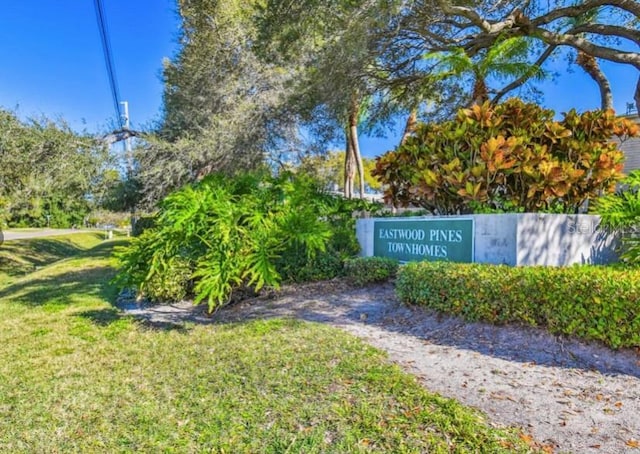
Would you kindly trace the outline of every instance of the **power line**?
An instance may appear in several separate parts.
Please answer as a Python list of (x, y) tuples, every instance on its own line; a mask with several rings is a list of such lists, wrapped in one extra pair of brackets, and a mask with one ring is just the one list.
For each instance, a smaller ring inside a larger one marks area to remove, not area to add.
[(101, 0), (94, 0), (94, 2), (103, 51), (106, 67), (109, 79), (110, 88), (118, 125), (120, 129), (124, 129), (123, 120), (120, 109), (120, 98), (115, 70), (109, 38), (106, 16)]

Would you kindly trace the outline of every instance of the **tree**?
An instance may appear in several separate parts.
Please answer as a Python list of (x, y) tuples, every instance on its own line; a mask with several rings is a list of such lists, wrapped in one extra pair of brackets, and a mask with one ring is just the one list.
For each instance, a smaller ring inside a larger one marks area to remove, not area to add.
[(109, 169), (104, 172), (98, 177), (94, 183), (94, 204), (96, 208), (103, 209), (114, 212), (125, 212), (134, 213), (139, 204), (140, 200), (141, 185), (137, 177), (129, 172), (125, 175), (116, 169)]
[(0, 203), (0, 221), (15, 225), (26, 224), (35, 226), (54, 225), (61, 226), (80, 225), (94, 198), (94, 183), (109, 166), (109, 153), (104, 145), (88, 135), (74, 133), (64, 121), (54, 122), (45, 118), (20, 121), (14, 113), (0, 110)]
[(253, 49), (258, 34), (253, 19), (257, 1), (225, 0), (179, 0), (178, 7), (181, 20), (180, 48), (176, 56), (164, 62), (164, 114), (157, 131), (144, 137), (146, 144), (137, 151), (136, 156), (139, 163), (139, 177), (142, 182), (146, 203), (153, 204), (169, 192), (189, 182), (196, 181), (213, 172), (220, 171), (229, 173), (258, 167), (279, 151), (293, 149), (297, 133), (297, 126), (282, 104), (291, 75), (278, 66), (265, 64), (258, 59)]
[[(391, 96), (390, 105), (402, 106), (397, 112), (407, 112), (407, 137), (417, 116), (437, 121), (454, 117), (458, 108), (470, 105), (470, 99), (490, 99), (495, 105), (516, 89), (525, 88), (518, 95), (528, 100), (539, 100), (540, 93), (533, 82), (544, 73), (545, 62), (553, 58), (565, 57), (578, 64), (596, 81), (601, 92), (601, 108), (611, 107), (609, 83), (599, 64), (601, 60), (638, 66), (639, 9), (637, 2), (625, 0), (602, 1), (592, 0), (575, 3), (568, 0), (541, 1), (518, 0), (514, 2), (466, 2), (408, 0), (391, 15), (388, 27), (379, 29), (375, 37), (375, 63), (367, 68), (366, 76), (375, 81), (377, 90)], [(514, 43), (527, 44), (513, 55), (504, 46)], [(634, 95), (640, 105), (640, 79)], [(430, 58), (435, 56), (448, 57), (443, 60)], [(501, 59), (503, 66), (491, 64)], [(419, 109), (426, 104), (430, 109)]]
[[(499, 93), (489, 88), (487, 79), (491, 79), (499, 83), (509, 79), (526, 77), (541, 80), (545, 75), (540, 67), (528, 61), (530, 44), (527, 39), (520, 37), (515, 37), (496, 42), (491, 48), (485, 49), (472, 58), (463, 48), (455, 48), (451, 51), (428, 54), (424, 57), (435, 62), (433, 68), (435, 72), (434, 77), (444, 79), (452, 77), (461, 78), (468, 74), (471, 78), (472, 84), (472, 90), (468, 105), (481, 104), (492, 99), (491, 93)], [(440, 66), (443, 69), (437, 70)]]
[[(340, 189), (344, 191), (343, 185), (345, 181), (344, 174), (345, 151), (332, 151), (326, 154), (304, 156), (299, 166), (299, 170), (312, 176), (319, 181), (322, 187), (332, 190)], [(363, 158), (364, 185), (373, 190), (379, 190), (381, 186), (378, 180), (371, 174), (375, 168), (375, 159)], [(360, 181), (356, 180), (357, 184), (360, 185)]]
[(329, 1), (309, 0), (294, 2), (279, 0), (269, 0), (261, 10), (259, 18), (260, 30), (261, 54), (266, 62), (284, 62), (298, 69), (294, 95), (290, 100), (291, 104), (298, 105), (301, 119), (318, 137), (335, 139), (337, 133), (344, 134), (345, 145), (344, 177), (344, 192), (346, 197), (352, 197), (356, 172), (359, 176), (359, 194), (364, 195), (364, 171), (359, 141), (359, 131), (362, 126), (372, 127), (375, 114), (371, 113), (372, 106), (381, 93), (373, 83), (367, 69), (374, 66), (377, 55), (376, 42), (380, 30), (387, 27), (391, 17), (399, 6), (399, 2), (382, 2), (333, 0)]
[[(394, 61), (396, 65), (406, 65), (414, 61), (427, 50), (432, 52), (461, 50), (471, 59), (506, 40), (524, 37), (531, 41), (532, 62), (539, 67), (556, 52), (562, 49), (571, 49), (579, 53), (579, 64), (597, 80), (602, 90), (606, 91), (604, 74), (594, 65), (594, 58), (633, 66), (640, 70), (640, 52), (628, 50), (630, 46), (637, 49), (640, 44), (640, 33), (638, 27), (640, 20), (640, 5), (634, 0), (586, 0), (576, 3), (560, 0), (548, 2), (523, 0), (499, 3), (483, 1), (464, 6), (444, 0), (437, 0), (438, 8), (427, 9), (421, 0), (415, 0), (406, 8), (397, 34), (392, 37), (396, 45), (411, 40), (411, 46)], [(525, 74), (509, 83), (495, 93), (495, 98), (500, 99), (508, 92), (527, 82), (531, 75)], [(640, 108), (640, 76), (634, 97)]]
[[(613, 100), (611, 86), (609, 81), (601, 69), (597, 59), (583, 50), (577, 49), (576, 64), (582, 68), (597, 84), (601, 93), (601, 109), (605, 110), (609, 109), (613, 109)], [(583, 14), (569, 20), (569, 23), (575, 28), (593, 23), (598, 20), (599, 9), (592, 9)], [(584, 33), (577, 35), (584, 39)]]
[[(356, 175), (364, 173), (358, 136), (364, 132), (380, 132), (400, 114), (407, 118), (403, 143), (410, 136), (419, 118), (445, 119), (454, 117), (458, 107), (469, 105), (470, 93), (478, 103), (489, 98), (495, 105), (514, 89), (526, 86), (536, 95), (533, 83), (548, 59), (577, 52), (575, 59), (600, 85), (604, 107), (610, 105), (606, 77), (597, 62), (605, 60), (639, 67), (640, 55), (628, 46), (638, 46), (638, 4), (632, 0), (586, 0), (574, 5), (567, 0), (461, 3), (444, 0), (429, 2), (422, 0), (303, 0), (295, 2), (280, 0), (179, 0), (182, 25), (179, 53), (165, 65), (164, 117), (155, 137), (148, 137), (147, 145), (138, 151), (139, 173), (148, 203), (160, 199), (167, 192), (215, 171), (230, 173), (274, 162), (281, 166), (291, 152), (303, 154), (301, 135), (315, 139), (315, 145), (336, 144), (338, 140), (345, 144), (345, 194), (352, 197)], [(640, 82), (636, 96), (640, 105)]]

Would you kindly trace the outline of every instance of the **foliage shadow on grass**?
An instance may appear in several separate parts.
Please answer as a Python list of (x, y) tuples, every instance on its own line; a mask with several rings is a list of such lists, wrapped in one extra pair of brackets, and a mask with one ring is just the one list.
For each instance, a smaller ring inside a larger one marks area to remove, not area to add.
[(175, 331), (181, 334), (188, 334), (191, 330), (187, 324), (181, 323), (177, 323), (161, 321), (157, 321), (142, 319), (137, 321), (142, 327), (156, 331)]
[(117, 291), (107, 283), (113, 276), (113, 269), (107, 265), (80, 270), (70, 271), (38, 278), (19, 281), (0, 290), (0, 299), (35, 307), (54, 302), (59, 303), (64, 300), (69, 305), (74, 304), (74, 297), (96, 296), (109, 301), (115, 297)]
[(110, 254), (108, 254), (109, 250), (123, 246), (128, 245), (128, 240), (124, 239), (117, 239), (115, 240), (105, 241), (87, 250), (80, 253), (79, 256), (81, 258), (100, 258)]
[[(9, 298), (13, 301), (32, 306), (39, 306), (52, 301), (85, 294), (100, 297), (110, 302), (115, 298), (116, 292), (115, 287), (109, 283), (115, 273), (112, 266), (106, 266), (95, 267), (52, 273), (39, 278), (37, 274), (32, 278), (22, 279), (4, 288), (0, 284), (0, 300)], [(53, 240), (37, 240), (29, 244), (29, 252), (36, 249), (42, 245), (46, 247), (51, 247), (64, 254), (58, 256), (59, 262), (66, 259), (80, 259), (103, 258), (109, 256), (112, 249), (126, 244), (127, 240), (117, 240), (100, 243), (88, 249), (84, 249), (75, 245)], [(10, 298), (15, 294), (17, 298)], [(52, 262), (43, 261), (47, 264)], [(16, 272), (12, 274), (20, 274)]]
[[(74, 314), (75, 316), (87, 319), (97, 326), (103, 327), (107, 327), (124, 319), (129, 319), (133, 317), (113, 307), (94, 310), (88, 310)], [(188, 326), (182, 323), (176, 323), (168, 321), (158, 321), (150, 319), (136, 318), (135, 321), (138, 325), (146, 329), (157, 331), (175, 331), (184, 334), (188, 333), (190, 330)]]
[(94, 324), (99, 326), (104, 327), (108, 326), (124, 318), (123, 314), (114, 308), (103, 308), (105, 309), (89, 310), (85, 311), (76, 313), (73, 315), (80, 317), (85, 318), (89, 320)]
[[(34, 238), (18, 241), (9, 241), (2, 244), (0, 248), (0, 269), (6, 274), (10, 276), (18, 276), (33, 271), (38, 267), (44, 266), (68, 257), (78, 256), (93, 249), (87, 249), (80, 244), (72, 241), (69, 237), (58, 238), (53, 237), (51, 238)], [(96, 240), (99, 239), (99, 233), (94, 234)], [(87, 234), (84, 234), (83, 241), (87, 241)]]

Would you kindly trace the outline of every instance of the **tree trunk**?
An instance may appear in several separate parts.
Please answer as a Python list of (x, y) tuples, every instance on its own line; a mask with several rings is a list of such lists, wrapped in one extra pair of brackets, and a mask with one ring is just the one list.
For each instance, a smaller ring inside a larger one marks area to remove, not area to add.
[(364, 168), (359, 146), (358, 129), (360, 106), (358, 95), (354, 93), (352, 99), (349, 116), (349, 137), (351, 141), (353, 159), (356, 166), (359, 177), (359, 194), (361, 199), (363, 199), (365, 192), (364, 187), (365, 183), (364, 176)]
[(481, 105), (489, 99), (488, 91), (486, 83), (483, 77), (477, 73), (475, 74), (474, 83), (472, 97), (470, 104), (470, 106), (477, 104)]
[(400, 142), (400, 146), (404, 145), (406, 141), (411, 135), (415, 131), (417, 124), (417, 108), (412, 108), (410, 112), (409, 116), (406, 122), (405, 128)]
[(636, 105), (636, 111), (639, 117), (640, 115), (640, 76), (639, 74), (638, 81), (636, 87), (634, 98)]
[(594, 57), (579, 50), (577, 57), (576, 62), (599, 86), (601, 97), (601, 109), (605, 110), (609, 109), (613, 109), (613, 101), (610, 82), (601, 70), (597, 61)]
[(350, 128), (347, 128), (346, 133), (346, 144), (344, 168), (344, 196), (349, 199), (353, 197), (353, 191), (355, 172), (356, 163), (355, 162), (355, 157), (353, 151), (353, 142), (351, 139), (351, 132)]

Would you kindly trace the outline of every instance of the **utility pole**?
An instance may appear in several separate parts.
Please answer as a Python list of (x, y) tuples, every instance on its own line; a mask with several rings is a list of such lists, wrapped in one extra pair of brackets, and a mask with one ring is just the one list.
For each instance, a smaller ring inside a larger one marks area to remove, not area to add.
[[(131, 137), (126, 137), (124, 145), (125, 157), (127, 169), (127, 176), (130, 178), (133, 174), (133, 159), (131, 143)], [(123, 101), (119, 103), (123, 105), (124, 113), (123, 112), (124, 125), (124, 129), (129, 131), (130, 125), (129, 110), (128, 101)]]
[[(127, 181), (130, 182), (133, 177), (134, 173), (133, 164), (133, 156), (131, 142), (131, 137), (127, 137), (124, 142), (125, 157), (126, 163)], [(129, 108), (128, 101), (123, 101), (119, 103), (123, 105), (123, 111), (124, 129), (129, 131), (130, 127)], [(135, 207), (133, 204), (130, 208), (131, 212), (130, 225), (130, 232), (133, 232), (134, 227), (137, 220)]]

